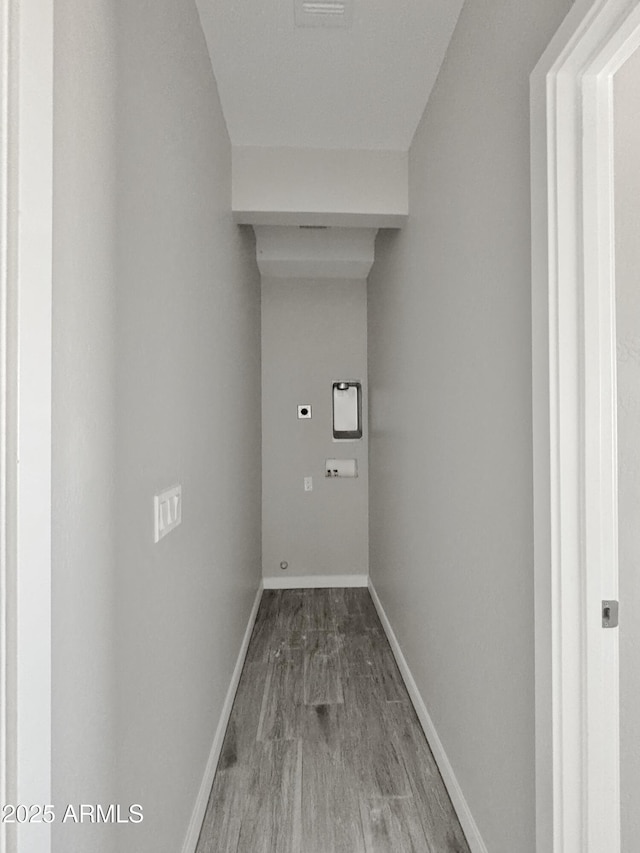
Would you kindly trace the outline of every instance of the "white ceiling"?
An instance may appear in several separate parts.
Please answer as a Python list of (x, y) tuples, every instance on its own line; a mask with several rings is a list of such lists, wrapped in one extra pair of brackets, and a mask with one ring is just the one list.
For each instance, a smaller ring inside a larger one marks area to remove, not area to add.
[(232, 144), (236, 146), (408, 150), (451, 37), (463, 0), (353, 0), (353, 23), (347, 28), (300, 28), (295, 26), (294, 0), (197, 0)]

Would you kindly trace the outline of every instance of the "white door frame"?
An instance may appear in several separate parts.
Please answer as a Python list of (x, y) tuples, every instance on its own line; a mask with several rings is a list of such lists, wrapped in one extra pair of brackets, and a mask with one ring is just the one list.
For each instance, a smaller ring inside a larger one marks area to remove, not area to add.
[[(0, 697), (0, 744), (4, 759), (0, 782), (3, 802), (45, 805), (51, 803), (51, 426), (53, 86), (53, 0), (0, 0), (0, 40), (2, 47), (0, 106), (0, 503), (3, 530), (0, 535)], [(51, 853), (51, 832), (47, 824), (5, 826), (0, 835), (1, 853)]]
[[(9, 283), (13, 275), (13, 254), (10, 248), (10, 236), (15, 209), (10, 162), (13, 158), (15, 149), (13, 136), (15, 99), (11, 83), (11, 65), (14, 10), (4, 0), (0, 9), (0, 56), (2, 65), (0, 69), (0, 517), (2, 523), (0, 533), (0, 804), (11, 802), (15, 796), (15, 728), (13, 722), (15, 683), (13, 628), (11, 624), (11, 604), (14, 600), (13, 581), (15, 574), (14, 502), (9, 496), (15, 494), (15, 465), (10, 461), (16, 457), (15, 389), (16, 359), (14, 328), (15, 307), (9, 294)], [(8, 850), (9, 841), (7, 824), (0, 823), (0, 851)]]
[(534, 481), (536, 680), (536, 823), (537, 853), (620, 853), (618, 630), (601, 628), (601, 601), (618, 598), (615, 307), (613, 185), (613, 74), (640, 44), (640, 0), (577, 0), (531, 76)]

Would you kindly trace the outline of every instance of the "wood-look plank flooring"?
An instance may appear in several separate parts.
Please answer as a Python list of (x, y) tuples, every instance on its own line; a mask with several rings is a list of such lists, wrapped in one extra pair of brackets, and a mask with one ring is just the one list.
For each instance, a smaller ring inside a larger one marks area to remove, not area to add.
[(199, 840), (196, 853), (469, 853), (469, 848), (403, 682), (367, 589), (265, 590), (232, 711)]

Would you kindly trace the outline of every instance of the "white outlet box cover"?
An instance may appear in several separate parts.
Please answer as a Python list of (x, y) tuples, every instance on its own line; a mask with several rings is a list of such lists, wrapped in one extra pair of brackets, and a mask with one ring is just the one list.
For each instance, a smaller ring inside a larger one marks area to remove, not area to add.
[(182, 519), (182, 504), (181, 485), (176, 485), (154, 496), (154, 542), (157, 543), (172, 530), (180, 524)]
[(327, 459), (325, 465), (325, 476), (339, 478), (358, 478), (357, 459), (334, 459)]

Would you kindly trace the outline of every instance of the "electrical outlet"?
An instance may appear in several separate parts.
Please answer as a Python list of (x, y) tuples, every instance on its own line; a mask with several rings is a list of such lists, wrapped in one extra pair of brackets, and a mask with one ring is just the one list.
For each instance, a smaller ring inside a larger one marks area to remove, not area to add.
[(309, 492), (313, 490), (313, 480), (311, 476), (309, 476), (304, 478), (304, 488), (305, 492)]

